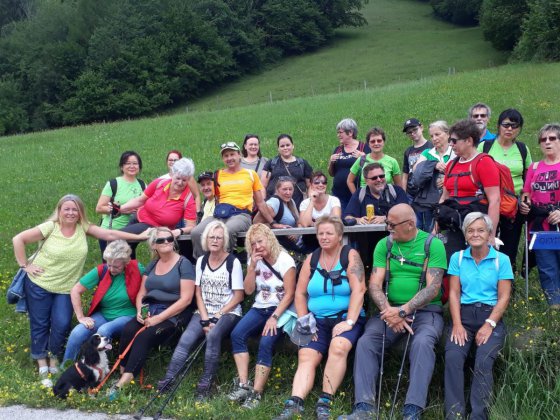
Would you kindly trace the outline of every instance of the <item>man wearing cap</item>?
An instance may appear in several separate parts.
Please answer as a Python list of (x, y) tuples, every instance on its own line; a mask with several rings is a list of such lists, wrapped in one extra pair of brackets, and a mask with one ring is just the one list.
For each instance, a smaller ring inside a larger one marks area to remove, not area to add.
[(216, 204), (214, 182), (214, 176), (212, 172), (206, 171), (201, 173), (198, 177), (198, 181), (202, 195), (204, 196), (204, 200), (201, 205), (201, 210), (197, 216), (199, 223), (209, 217), (213, 216)]
[(491, 110), (487, 104), (481, 103), (477, 103), (470, 107), (468, 117), (476, 123), (480, 130), (481, 134), (480, 142), (488, 140), (494, 140), (496, 137), (496, 135), (490, 132), (487, 128), (488, 123), (491, 115)]
[[(444, 323), (440, 289), (447, 263), (444, 245), (440, 240), (417, 228), (414, 210), (407, 204), (396, 204), (389, 212), (386, 223), (393, 242), (384, 237), (375, 247), (373, 267), (369, 282), (369, 290), (372, 300), (379, 309), (380, 314), (371, 318), (366, 325), (362, 336), (357, 342), (354, 366), (355, 401), (353, 413), (339, 418), (348, 420), (369, 419), (375, 414), (381, 364), (383, 353), (410, 334), (410, 340), (407, 353), (410, 364), (408, 390), (404, 399), (403, 420), (419, 420), (427, 401), (427, 395), (436, 359), (435, 348), (442, 334)], [(387, 267), (390, 271), (386, 279)]]
[(218, 219), (225, 223), (229, 232), (229, 249), (233, 250), (236, 245), (238, 232), (246, 232), (251, 225), (251, 212), (255, 203), (267, 223), (272, 223), (273, 219), (263, 199), (263, 186), (255, 171), (241, 167), (241, 155), (239, 146), (234, 142), (228, 142), (221, 145), (221, 156), (226, 168), (217, 171), (214, 178), (215, 192), (217, 202), (213, 215), (205, 219), (192, 230), (193, 257), (197, 258), (204, 253), (201, 243), (202, 234), (206, 226), (212, 221)]
[(406, 190), (409, 196), (409, 202), (412, 202), (413, 196), (411, 195), (407, 185), (409, 176), (412, 171), (414, 166), (424, 150), (432, 148), (434, 146), (431, 142), (424, 138), (423, 133), (423, 127), (420, 121), (415, 118), (410, 118), (404, 122), (403, 132), (413, 141), (413, 145), (407, 148), (404, 153), (403, 169), (403, 173), (401, 178), (402, 182), (401, 187)]

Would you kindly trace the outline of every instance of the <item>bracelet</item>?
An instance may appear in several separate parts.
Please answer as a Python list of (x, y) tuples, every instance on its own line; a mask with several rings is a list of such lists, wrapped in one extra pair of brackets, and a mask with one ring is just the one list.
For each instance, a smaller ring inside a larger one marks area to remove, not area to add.
[(274, 320), (278, 321), (279, 317), (276, 313), (273, 313), (271, 316), (271, 318), (276, 319)]
[(210, 324), (210, 320), (202, 320), (202, 319), (199, 321), (202, 327), (205, 328), (203, 327), (208, 327)]
[(489, 318), (484, 321), (489, 324), (491, 324), (489, 325), (493, 328), (492, 329), (496, 328), (497, 324), (496, 322)]
[(183, 228), (179, 228), (180, 234), (180, 235), (184, 235), (185, 234), (183, 230)]

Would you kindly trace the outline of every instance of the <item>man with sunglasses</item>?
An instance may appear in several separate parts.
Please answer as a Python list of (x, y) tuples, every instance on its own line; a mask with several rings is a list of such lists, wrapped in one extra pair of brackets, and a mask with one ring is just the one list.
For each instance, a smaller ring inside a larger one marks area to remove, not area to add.
[(469, 108), (468, 117), (476, 123), (479, 128), (481, 133), (480, 142), (483, 142), (487, 140), (494, 140), (496, 137), (496, 135), (490, 132), (487, 128), (490, 118), (491, 114), (491, 110), (489, 106), (480, 102), (475, 104)]
[(413, 143), (413, 145), (407, 148), (404, 153), (403, 168), (401, 183), (402, 188), (406, 190), (408, 195), (409, 203), (413, 202), (414, 196), (409, 189), (408, 184), (409, 174), (412, 173), (414, 166), (424, 150), (431, 149), (434, 145), (423, 136), (423, 127), (420, 121), (415, 118), (406, 119), (402, 130)]
[(264, 187), (255, 171), (241, 167), (241, 152), (239, 146), (234, 142), (228, 142), (221, 145), (221, 156), (226, 168), (216, 171), (214, 178), (215, 192), (217, 202), (213, 216), (205, 219), (192, 230), (193, 257), (197, 258), (204, 254), (201, 244), (202, 233), (207, 225), (211, 222), (218, 219), (225, 223), (229, 232), (229, 250), (235, 249), (238, 233), (247, 231), (252, 224), (251, 213), (254, 203), (267, 223), (272, 223), (273, 219), (264, 201), (262, 191)]
[(379, 379), (385, 351), (404, 338), (407, 344), (403, 357), (408, 356), (410, 365), (408, 390), (404, 399), (403, 420), (418, 420), (426, 406), (428, 391), (436, 361), (435, 348), (441, 337), (444, 324), (440, 289), (447, 264), (445, 250), (442, 241), (417, 228), (414, 210), (407, 204), (398, 204), (391, 208), (385, 221), (392, 240), (384, 238), (375, 246), (373, 267), (369, 282), (369, 294), (381, 313), (369, 320), (356, 347), (354, 367), (355, 402), (353, 413), (338, 419), (372, 419), (379, 405)]
[[(370, 163), (363, 168), (363, 174), (367, 185), (355, 191), (352, 195), (343, 215), (344, 220), (356, 220), (357, 224), (361, 225), (385, 223), (389, 209), (395, 205), (401, 203), (408, 203), (406, 192), (400, 187), (395, 185), (387, 184), (383, 166), (379, 163)], [(360, 254), (367, 272), (371, 266), (373, 250), (378, 241), (386, 236), (386, 232), (368, 232), (366, 233), (358, 233), (350, 235), (350, 241), (354, 244), (355, 248), (360, 250)], [(367, 217), (367, 205), (373, 205), (374, 211), (374, 217), (370, 218)]]

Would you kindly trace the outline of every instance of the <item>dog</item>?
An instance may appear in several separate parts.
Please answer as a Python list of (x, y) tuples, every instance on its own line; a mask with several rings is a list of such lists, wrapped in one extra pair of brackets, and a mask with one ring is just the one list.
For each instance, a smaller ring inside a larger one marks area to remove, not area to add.
[(109, 365), (106, 351), (110, 350), (112, 347), (108, 338), (95, 334), (86, 341), (82, 346), (78, 355), (77, 360), (73, 365), (66, 369), (57, 381), (53, 389), (54, 395), (63, 399), (67, 398), (69, 391), (73, 388), (79, 391), (97, 386), (109, 372)]

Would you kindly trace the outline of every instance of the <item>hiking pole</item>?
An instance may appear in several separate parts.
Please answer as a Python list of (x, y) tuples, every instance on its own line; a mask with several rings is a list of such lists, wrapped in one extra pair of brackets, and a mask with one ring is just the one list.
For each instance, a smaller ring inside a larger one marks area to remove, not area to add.
[(525, 290), (526, 300), (528, 303), (529, 291), (529, 241), (528, 239), (529, 237), (528, 222), (526, 219), (525, 224), (525, 251), (524, 255), (525, 265)]
[(111, 208), (109, 214), (109, 220), (108, 229), (111, 230), (112, 230), (113, 218), (113, 203), (114, 205), (113, 199), (110, 200)]
[[(387, 324), (388, 323), (384, 322), (384, 327), (382, 340), (382, 347), (380, 365), (379, 377), (377, 393), (377, 412), (376, 419), (379, 420), (380, 418), (381, 394), (382, 380), (384, 372), (384, 361), (385, 345), (387, 330)], [(386, 259), (385, 284), (385, 296), (388, 303), (388, 290), (390, 275), (390, 253), (389, 251)]]
[(205, 345), (207, 340), (206, 336), (199, 345), (187, 360), (186, 365), (181, 374), (175, 381), (171, 389), (166, 398), (161, 405), (159, 409), (153, 417), (153, 420), (159, 420), (163, 412), (167, 405), (171, 400), (174, 396), (180, 385), (186, 376), (195, 360), (202, 349)]

